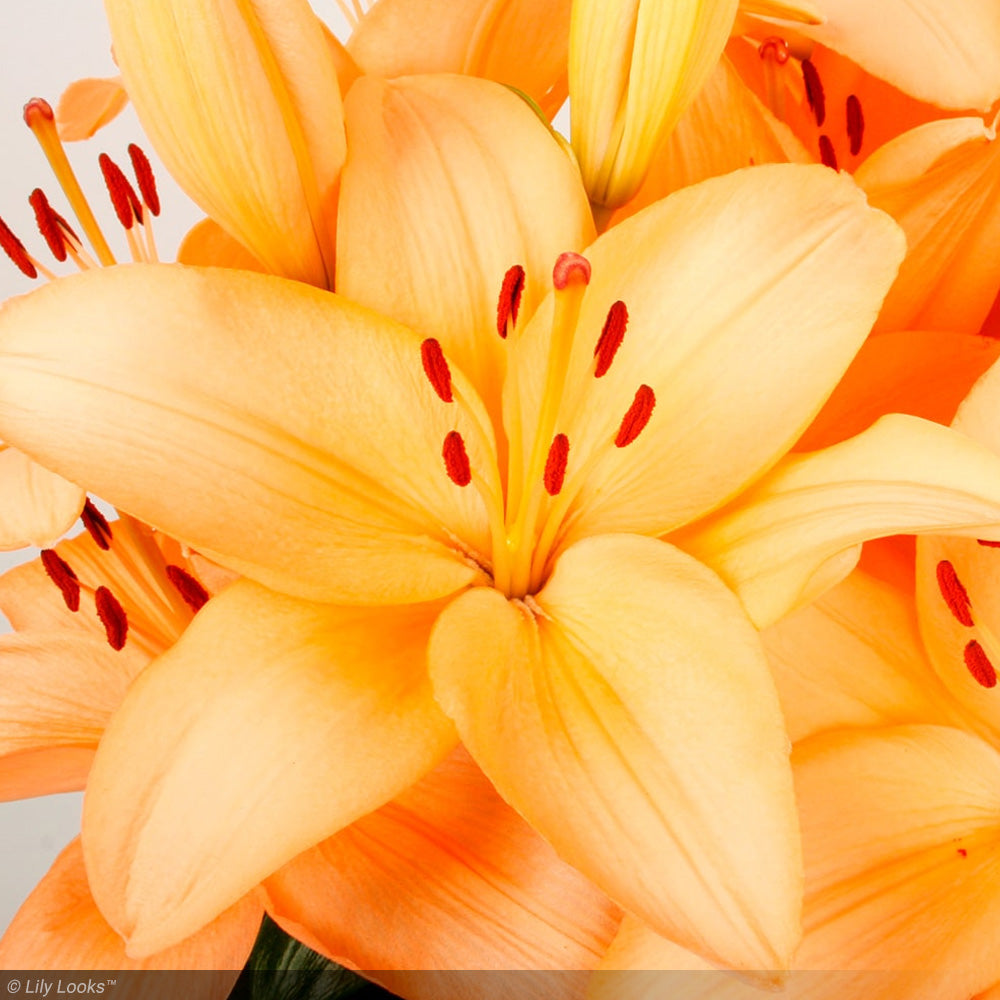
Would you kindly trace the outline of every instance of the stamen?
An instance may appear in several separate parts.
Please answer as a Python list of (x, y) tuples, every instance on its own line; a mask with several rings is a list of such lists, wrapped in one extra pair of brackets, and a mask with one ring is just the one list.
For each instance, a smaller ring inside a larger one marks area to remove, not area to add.
[(453, 402), (450, 369), (444, 355), (439, 341), (434, 338), (427, 338), (421, 344), (421, 357), (424, 371), (428, 379), (438, 396), (445, 402)]
[(624, 448), (635, 440), (648, 423), (656, 403), (655, 394), (652, 388), (644, 384), (637, 389), (633, 402), (623, 418), (614, 442), (618, 448)]
[(462, 437), (458, 431), (452, 431), (447, 434), (444, 443), (442, 453), (449, 478), (457, 485), (463, 487), (468, 485), (471, 481), (471, 468)]
[(38, 229), (56, 260), (63, 263), (67, 258), (67, 251), (66, 238), (60, 222), (66, 225), (65, 221), (53, 210), (41, 188), (36, 188), (29, 197), (29, 202), (34, 212)]
[(831, 139), (825, 134), (819, 135), (819, 150), (822, 163), (827, 166), (838, 171), (838, 164), (836, 155)]
[(553, 269), (553, 285), (558, 290), (564, 290), (572, 283), (589, 284), (591, 273), (591, 266), (589, 261), (582, 255), (572, 252), (563, 252), (557, 259)]
[(977, 539), (978, 544), (981, 546), (995, 548), (1000, 548), (1000, 541), (987, 540), (981, 539)]
[(806, 92), (807, 101), (815, 119), (817, 127), (821, 127), (825, 120), (826, 114), (824, 89), (818, 71), (809, 58), (802, 60), (801, 65)]
[(106, 551), (110, 549), (113, 538), (111, 527), (108, 521), (92, 501), (88, 498), (81, 513), (81, 520), (85, 528), (97, 546)]
[(515, 326), (525, 282), (525, 271), (521, 265), (512, 265), (505, 274), (498, 300), (497, 311), (497, 330), (500, 337), (506, 339), (509, 330)]
[(127, 149), (142, 199), (152, 215), (157, 217), (160, 213), (160, 203), (153, 171), (148, 159), (140, 147), (133, 143)]
[(52, 549), (42, 549), (41, 554), (41, 562), (46, 573), (59, 589), (61, 593), (65, 604), (70, 611), (75, 612), (79, 610), (80, 600), (80, 584), (77, 576), (68, 563), (64, 560)]
[(194, 612), (198, 612), (208, 601), (210, 596), (206, 589), (192, 576), (179, 566), (173, 565), (166, 565), (166, 571), (167, 577), (180, 594), (183, 599)]
[(767, 104), (772, 113), (782, 121), (785, 117), (785, 87), (778, 68), (785, 65), (790, 55), (788, 43), (782, 37), (772, 36), (763, 40), (758, 48), (758, 54), (763, 64)]
[(110, 646), (117, 651), (123, 648), (127, 639), (128, 625), (127, 617), (123, 607), (106, 586), (99, 586), (95, 592), (95, 599), (97, 614), (104, 627), (107, 639)]
[(569, 447), (568, 437), (564, 433), (559, 433), (553, 438), (547, 458), (544, 473), (544, 485), (547, 492), (550, 496), (557, 496), (562, 488), (565, 478)]
[(38, 277), (38, 271), (27, 252), (23, 244), (0, 218), (0, 246), (8, 257), (23, 274), (29, 278), (33, 279)]
[(615, 356), (623, 340), (628, 320), (628, 313), (624, 302), (617, 300), (609, 309), (602, 332), (595, 348), (594, 354), (597, 361), (594, 373), (594, 378), (600, 378), (608, 371)]
[(122, 171), (107, 154), (102, 153), (99, 158), (99, 163), (117, 218), (124, 229), (131, 230), (136, 222), (142, 222), (142, 208), (137, 195)]
[(964, 586), (959, 579), (953, 564), (947, 560), (938, 561), (936, 569), (936, 576), (940, 592), (950, 612), (957, 621), (965, 627), (974, 627), (974, 620), (971, 613), (971, 602)]
[(856, 95), (852, 94), (846, 98), (846, 127), (849, 138), (849, 147), (852, 156), (857, 156), (862, 146), (864, 130), (864, 118), (861, 103)]
[(986, 688), (993, 688), (997, 683), (997, 675), (994, 667), (981, 645), (973, 639), (965, 646), (964, 653), (965, 664), (970, 673), (977, 683)]

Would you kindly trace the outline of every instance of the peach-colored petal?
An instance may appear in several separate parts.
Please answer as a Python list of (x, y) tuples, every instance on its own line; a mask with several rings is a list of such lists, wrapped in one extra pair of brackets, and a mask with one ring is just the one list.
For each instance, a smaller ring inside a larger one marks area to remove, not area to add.
[(448, 355), (471, 380), (491, 410), (498, 415), (507, 351), (497, 331), (497, 302), (506, 270), (516, 263), (526, 268), (526, 283), (520, 309), (528, 317), (549, 290), (554, 259), (565, 250), (579, 250), (594, 238), (593, 223), (576, 167), (547, 128), (521, 98), (493, 82), (453, 76), (431, 76), (386, 82), (374, 79), (359, 80), (344, 105), (351, 155), (344, 171), (338, 228), (338, 292), (439, 340)]
[(311, 599), (370, 602), (428, 600), (461, 588), (478, 574), (465, 553), (489, 551), (485, 507), (476, 491), (458, 489), (445, 473), (441, 443), (457, 427), (477, 470), (496, 463), (485, 414), (472, 389), (456, 370), (452, 377), (468, 403), (459, 411), (440, 400), (424, 374), (418, 337), (382, 317), (306, 285), (250, 272), (165, 265), (135, 265), (75, 275), (5, 304), (0, 313), (0, 381), (4, 384), (0, 434), (86, 484), (109, 501), (224, 564), (273, 587)]
[[(884, 215), (870, 211), (852, 180), (821, 167), (786, 164), (745, 169), (677, 192), (607, 231), (585, 253), (593, 265), (568, 363), (548, 375), (550, 384), (565, 382), (557, 423), (571, 445), (566, 488), (556, 502), (570, 508), (565, 541), (595, 533), (621, 531), (662, 534), (722, 504), (776, 461), (807, 426), (865, 338), (903, 251), (898, 228)], [(512, 360), (519, 392), (506, 389), (505, 425), (533, 429), (539, 424), (545, 371), (552, 343), (552, 299), (547, 300), (519, 339)], [(608, 373), (594, 379), (594, 350), (611, 304), (622, 299), (629, 314), (624, 340)], [(620, 424), (642, 383), (654, 390), (656, 401), (649, 423), (635, 442), (621, 449), (613, 446)]]
[(665, 543), (636, 536), (606, 536), (585, 540), (562, 555), (545, 587), (529, 603), (509, 602), (495, 590), (475, 589), (459, 597), (444, 613), (432, 636), (429, 659), (436, 696), (455, 721), (467, 747), (504, 797), (570, 862), (620, 903), (663, 933), (724, 963), (746, 969), (785, 967), (797, 940), (798, 881), (796, 828), (787, 769), (788, 741), (759, 641), (731, 594), (702, 566)]
[[(334, 959), (375, 973), (380, 982), (408, 997), (452, 995), (447, 982), (426, 973), (434, 969), (531, 970), (587, 969), (595, 966), (614, 933), (620, 914), (616, 907), (562, 860), (499, 796), (464, 751), (458, 750), (426, 777), (390, 803), (297, 858), (265, 882), (269, 914), (297, 937)], [(580, 983), (567, 976), (551, 980), (564, 989), (549, 996), (576, 996)], [(491, 988), (488, 976), (477, 996), (505, 995), (499, 981)], [(518, 976), (513, 980), (523, 989), (530, 977)], [(425, 970), (410, 978), (404, 970)]]
[(56, 120), (60, 138), (64, 141), (77, 141), (92, 137), (97, 131), (116, 117), (128, 103), (128, 94), (123, 85), (121, 76), (106, 78), (87, 78), (74, 81), (64, 91), (60, 97), (56, 111)]
[(807, 607), (794, 612), (760, 634), (775, 678), (791, 740), (796, 741), (825, 730), (919, 722), (948, 722), (947, 696), (937, 681), (924, 652), (910, 595), (857, 571), (846, 580)]
[(305, 0), (198, 0), (135, 4), (127, 0), (107, 0), (105, 5), (116, 55), (130, 96), (147, 134), (175, 179), (201, 207), (275, 273), (331, 288), (333, 283), (336, 187), (345, 152), (338, 79), (321, 23)]
[(538, 103), (550, 118), (560, 108), (567, 94), (566, 68), (571, 0), (381, 0), (364, 17), (348, 42), (348, 50), (366, 73), (387, 78), (416, 74), (457, 73), (487, 78), (521, 90)]
[(928, 123), (902, 135), (873, 153), (854, 175), (874, 206), (888, 212), (899, 222), (907, 236), (908, 253), (879, 318), (878, 330), (937, 329), (977, 333), (1000, 290), (1000, 144), (980, 118), (957, 118)]
[(796, 450), (818, 450), (866, 430), (879, 417), (892, 412), (906, 413), (949, 425), (959, 405), (975, 382), (1000, 356), (1000, 341), (975, 334), (964, 334), (949, 330), (895, 331), (868, 338), (824, 407), (796, 445)]
[(177, 260), (181, 263), (200, 266), (216, 266), (255, 271), (266, 273), (267, 269), (257, 259), (244, 245), (230, 235), (212, 219), (206, 218), (196, 225), (187, 233), (178, 249)]
[(409, 605), (386, 609), (334, 608), (281, 597), (247, 582), (238, 582), (206, 604), (180, 641), (136, 680), (102, 740), (87, 789), (84, 810), (84, 844), (95, 897), (111, 924), (129, 939), (132, 954), (148, 954), (168, 947), (192, 933), (292, 857), (399, 793), (437, 763), (455, 742), (454, 729), (432, 699), (422, 657), (438, 605)]
[(11, 550), (33, 545), (44, 548), (52, 545), (70, 528), (79, 515), (84, 503), (85, 493), (81, 488), (39, 465), (18, 449), (0, 444), (0, 495), (4, 499), (0, 508), (0, 550)]
[(822, 451), (787, 457), (776, 468), (727, 508), (678, 534), (676, 542), (715, 569), (737, 593), (760, 628), (810, 601), (844, 578), (857, 561), (860, 543), (876, 536), (940, 531), (963, 536), (1000, 536), (1000, 461), (987, 448), (949, 428), (904, 415), (888, 415), (861, 435)]
[(193, 1000), (226, 1000), (252, 948), (262, 916), (261, 902), (252, 897), (244, 898), (195, 935), (169, 949), (138, 960), (127, 955), (124, 941), (106, 922), (94, 902), (87, 880), (79, 838), (64, 850), (18, 912), (0, 942), (0, 968), (23, 970), (118, 970), (124, 972), (151, 970), (200, 970), (197, 975), (178, 974), (176, 978), (125, 976), (119, 986), (108, 989), (112, 996), (135, 1000), (161, 994), (156, 989), (169, 985), (170, 990)]

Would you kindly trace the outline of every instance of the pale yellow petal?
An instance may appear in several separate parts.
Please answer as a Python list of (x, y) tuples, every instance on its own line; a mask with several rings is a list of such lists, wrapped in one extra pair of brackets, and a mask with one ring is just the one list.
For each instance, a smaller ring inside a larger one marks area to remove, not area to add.
[(428, 600), (460, 588), (477, 574), (465, 552), (487, 552), (486, 513), (478, 493), (456, 487), (446, 474), (441, 447), (450, 430), (461, 429), (472, 464), (486, 475), (493, 458), (484, 414), (471, 387), (453, 372), (469, 403), (461, 412), (441, 401), (423, 373), (419, 339), (387, 320), (306, 285), (242, 271), (161, 265), (137, 265), (77, 275), (5, 304), (0, 314), (0, 381), (3, 387), (0, 434), (71, 478), (86, 482), (102, 497), (221, 562), (278, 589), (312, 599), (370, 602)]
[(686, 0), (669, 3), (634, 0), (613, 5), (599, 0), (575, 0), (570, 31), (569, 77), (573, 147), (580, 161), (585, 186), (593, 202), (613, 209), (631, 198), (645, 177), (657, 147), (694, 99), (723, 52), (736, 14), (738, 0), (718, 0), (712, 3)]
[(266, 267), (236, 239), (230, 235), (212, 219), (206, 218), (196, 225), (187, 233), (178, 249), (177, 259), (180, 263), (201, 266), (219, 266), (267, 273)]
[(707, 563), (737, 592), (754, 621), (762, 627), (810, 601), (845, 577), (857, 560), (856, 548), (866, 539), (895, 534), (941, 532), (961, 535), (1000, 534), (1000, 460), (982, 445), (948, 428), (910, 416), (890, 415), (882, 418), (863, 434), (822, 451), (788, 457), (756, 485), (727, 508), (678, 534), (676, 540), (682, 547)]
[(344, 609), (295, 601), (246, 582), (233, 585), (203, 608), (181, 641), (137, 679), (102, 740), (88, 784), (84, 810), (84, 842), (94, 895), (109, 922), (129, 940), (130, 953), (139, 957), (171, 946), (198, 929), (292, 857), (393, 797), (435, 765), (455, 743), (454, 729), (432, 699), (422, 656), (438, 606), (410, 605), (394, 609)]
[(917, 127), (876, 150), (854, 175), (874, 206), (885, 210), (899, 222), (907, 237), (908, 253), (879, 318), (878, 330), (933, 329), (978, 333), (1000, 289), (1000, 147), (992, 127), (987, 128), (981, 118), (958, 118), (933, 122)]
[[(608, 530), (662, 534), (722, 504), (762, 473), (789, 448), (821, 406), (865, 338), (902, 254), (902, 237), (888, 217), (871, 211), (851, 180), (818, 166), (768, 165), (737, 172), (675, 193), (608, 231), (585, 252), (593, 266), (567, 368), (549, 377), (566, 383), (557, 423), (571, 445), (563, 505), (569, 502), (567, 540)], [(544, 372), (551, 341), (551, 299), (526, 329), (513, 358), (519, 372)], [(623, 300), (629, 315), (624, 340), (606, 376), (594, 379), (594, 350), (613, 301)], [(617, 449), (612, 443), (640, 384), (651, 386), (657, 400), (649, 423), (633, 444)], [(542, 379), (523, 379), (505, 401), (507, 426), (537, 426)]]
[(506, 799), (567, 859), (619, 903), (663, 933), (726, 964), (745, 969), (785, 967), (797, 942), (799, 883), (796, 828), (787, 765), (788, 741), (759, 640), (730, 593), (702, 566), (666, 544), (632, 535), (589, 538), (564, 554), (532, 606), (508, 601), (496, 591), (478, 588), (461, 596), (445, 611), (432, 636), (429, 659), (436, 696), (455, 719), (466, 746)]
[(97, 131), (116, 117), (128, 103), (128, 94), (119, 75), (111, 78), (87, 78), (74, 81), (61, 94), (56, 111), (56, 120), (60, 138), (64, 141), (77, 141), (92, 137)]
[(11, 550), (33, 545), (43, 548), (51, 546), (74, 524), (84, 506), (85, 492), (81, 488), (39, 465), (18, 449), (0, 444), (0, 550)]
[[(128, 957), (123, 939), (104, 920), (90, 893), (79, 839), (73, 841), (60, 855), (17, 914), (0, 942), (0, 968), (11, 970), (119, 970), (128, 974), (113, 988), (105, 979), (77, 977), (63, 980), (63, 993), (70, 993), (69, 986), (92, 981), (122, 1000), (140, 1000), (161, 994), (164, 985), (192, 1000), (225, 1000), (250, 953), (262, 916), (261, 903), (246, 897), (191, 938), (167, 950), (141, 959)], [(177, 973), (170, 978), (134, 975), (142, 970), (186, 970), (191, 974)]]
[(338, 80), (321, 23), (304, 0), (160, 0), (138, 4), (127, 0), (107, 0), (105, 5), (116, 54), (128, 92), (147, 134), (175, 179), (204, 210), (274, 272), (328, 288), (333, 284), (336, 186), (345, 151)]
[(352, 153), (344, 172), (339, 221), (338, 291), (440, 341), (448, 355), (471, 380), (492, 411), (498, 413), (507, 353), (497, 330), (497, 303), (506, 270), (517, 263), (527, 270), (520, 315), (528, 317), (551, 286), (552, 266), (560, 252), (581, 249), (594, 238), (593, 223), (576, 167), (547, 128), (521, 98), (495, 83), (456, 76), (412, 77), (388, 83), (373, 78), (358, 81), (344, 106)]

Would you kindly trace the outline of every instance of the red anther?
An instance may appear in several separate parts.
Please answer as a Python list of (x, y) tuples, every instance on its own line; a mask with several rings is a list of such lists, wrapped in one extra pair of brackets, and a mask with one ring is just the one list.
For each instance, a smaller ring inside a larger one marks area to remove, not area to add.
[(807, 101), (815, 119), (817, 127), (821, 127), (825, 120), (826, 115), (824, 90), (819, 73), (814, 64), (808, 59), (804, 59), (801, 65), (806, 92)]
[(9, 258), (19, 269), (23, 274), (32, 279), (37, 278), (38, 272), (31, 260), (23, 244), (0, 218), (0, 246)]
[(139, 189), (143, 200), (153, 216), (158, 216), (160, 212), (160, 204), (154, 174), (148, 159), (141, 148), (133, 143), (128, 146), (128, 152)]
[(600, 378), (608, 371), (617, 352), (623, 340), (628, 320), (628, 311), (623, 301), (617, 300), (610, 308), (594, 352), (597, 361), (594, 374), (595, 378)]
[(568, 458), (569, 444), (567, 436), (560, 432), (554, 438), (551, 444), (547, 458), (544, 473), (544, 486), (550, 496), (556, 496), (561, 490), (564, 482)]
[(947, 560), (938, 561), (936, 569), (936, 576), (940, 592), (950, 612), (957, 621), (965, 627), (974, 627), (974, 620), (971, 613), (971, 602), (964, 586), (959, 579), (953, 564)]
[(107, 154), (102, 153), (99, 158), (99, 164), (116, 214), (121, 225), (127, 230), (131, 230), (136, 220), (142, 223), (142, 207), (134, 190), (122, 171)]
[(29, 127), (33, 127), (33, 122), (40, 117), (53, 122), (55, 116), (52, 107), (45, 99), (36, 97), (29, 100), (23, 107), (23, 118), (25, 122)]
[(525, 271), (521, 265), (513, 265), (506, 271), (498, 299), (497, 312), (497, 331), (501, 338), (506, 339), (508, 330), (508, 323), (512, 326), (516, 325), (519, 308), (525, 282)]
[(107, 639), (110, 646), (117, 651), (123, 648), (127, 639), (128, 623), (126, 614), (123, 607), (106, 586), (99, 586), (95, 592), (95, 603), (98, 616), (104, 627)]
[(73, 612), (78, 611), (80, 604), (80, 586), (79, 581), (75, 573), (66, 561), (61, 558), (54, 550), (44, 548), (41, 552), (41, 562), (46, 573), (59, 589), (67, 608)]
[(778, 36), (769, 36), (762, 41), (758, 48), (758, 54), (761, 59), (772, 59), (777, 63), (781, 65), (787, 62), (790, 53), (787, 42), (782, 38)]
[(463, 487), (468, 485), (471, 481), (471, 470), (469, 461), (462, 436), (458, 431), (450, 431), (445, 438), (442, 453), (449, 478), (457, 485)]
[(635, 440), (648, 423), (656, 403), (655, 394), (652, 388), (644, 384), (637, 389), (633, 402), (623, 418), (614, 442), (617, 447), (624, 448)]
[(964, 653), (965, 664), (970, 673), (977, 683), (986, 688), (993, 688), (997, 683), (997, 676), (995, 668), (980, 644), (973, 639), (965, 646)]
[(185, 602), (194, 612), (198, 612), (208, 601), (210, 596), (206, 589), (192, 576), (179, 566), (173, 565), (166, 565), (166, 571), (167, 577)]
[(427, 338), (421, 344), (421, 355), (424, 372), (438, 396), (444, 401), (449, 403), (453, 401), (450, 370), (439, 341), (434, 338)]
[(822, 163), (827, 166), (835, 170), (839, 169), (835, 150), (831, 140), (826, 134), (819, 135), (819, 150)]
[(977, 539), (978, 544), (981, 546), (995, 548), (1000, 548), (1000, 541), (987, 540), (981, 539)]
[(50, 205), (44, 193), (40, 188), (36, 188), (29, 197), (29, 202), (33, 208), (38, 228), (55, 259), (61, 263), (67, 259), (66, 239), (63, 230), (59, 224), (59, 218)]
[(103, 550), (109, 550), (113, 539), (112, 531), (108, 521), (92, 501), (88, 498), (81, 513), (81, 521), (94, 542)]
[(862, 107), (859, 99), (856, 95), (852, 94), (846, 98), (846, 128), (849, 140), (850, 155), (857, 156), (861, 149), (864, 131), (864, 119)]
[(558, 257), (553, 270), (553, 285), (558, 290), (564, 290), (570, 283), (578, 282), (584, 285), (589, 284), (591, 273), (591, 266), (588, 260), (581, 255), (573, 252), (564, 252)]

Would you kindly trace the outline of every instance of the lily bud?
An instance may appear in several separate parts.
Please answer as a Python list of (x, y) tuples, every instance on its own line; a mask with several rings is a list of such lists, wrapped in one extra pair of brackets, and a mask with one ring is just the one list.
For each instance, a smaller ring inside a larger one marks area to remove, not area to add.
[(569, 69), (573, 144), (591, 202), (609, 209), (626, 203), (642, 183), (657, 147), (693, 100), (717, 62), (730, 35), (739, 0), (628, 0), (611, 4), (603, 0), (574, 0), (571, 23)]
[(165, 164), (186, 192), (218, 223), (257, 257), (271, 272), (325, 287), (333, 285), (336, 192), (346, 148), (336, 68), (321, 24), (305, 0), (105, 0), (117, 61), (141, 122)]

